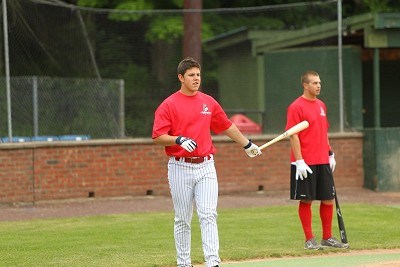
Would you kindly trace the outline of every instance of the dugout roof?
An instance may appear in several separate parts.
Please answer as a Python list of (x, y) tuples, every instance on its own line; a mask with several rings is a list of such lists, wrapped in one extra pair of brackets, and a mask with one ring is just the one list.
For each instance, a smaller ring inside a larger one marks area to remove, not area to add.
[[(244, 42), (251, 42), (252, 52), (254, 56), (268, 51), (286, 48), (303, 46), (324, 39), (331, 39), (336, 37), (338, 32), (338, 23), (335, 21), (298, 30), (275, 31), (255, 30), (244, 27), (218, 35), (213, 38), (206, 40), (205, 43), (210, 50), (218, 50)], [(379, 48), (400, 47), (400, 13), (368, 13), (361, 15), (355, 16), (343, 19), (342, 24), (344, 42), (348, 42), (352, 43), (358, 40), (366, 47), (373, 48)]]

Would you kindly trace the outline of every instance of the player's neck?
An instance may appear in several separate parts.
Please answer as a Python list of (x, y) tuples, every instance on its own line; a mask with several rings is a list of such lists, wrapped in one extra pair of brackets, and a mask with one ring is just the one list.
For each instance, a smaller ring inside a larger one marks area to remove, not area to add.
[(317, 98), (318, 97), (313, 95), (307, 94), (303, 94), (302, 97), (306, 99), (311, 101), (315, 101)]
[(181, 87), (179, 91), (184, 95), (189, 96), (193, 96), (197, 94), (199, 92), (196, 90), (189, 90), (183, 87)]

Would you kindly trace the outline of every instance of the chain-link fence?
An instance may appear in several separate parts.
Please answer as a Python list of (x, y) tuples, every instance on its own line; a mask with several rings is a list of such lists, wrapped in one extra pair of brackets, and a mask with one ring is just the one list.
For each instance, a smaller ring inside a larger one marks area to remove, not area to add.
[[(150, 137), (154, 111), (165, 97), (178, 89), (179, 85), (176, 75), (176, 67), (182, 56), (183, 14), (182, 9), (137, 11), (88, 8), (77, 7), (56, 1), (44, 0), (7, 0), (8, 44), (2, 39), (0, 50), (4, 51), (4, 45), (8, 45), (11, 82), (12, 108), (12, 135), (43, 135), (82, 134), (89, 135), (93, 138), (138, 137)], [(336, 1), (315, 1), (306, 3), (245, 8), (189, 10), (184, 12), (202, 12), (202, 41), (244, 27), (250, 29), (284, 31), (294, 30), (337, 20)], [(217, 70), (219, 59), (214, 51), (209, 51), (204, 44), (202, 60), (202, 90), (218, 99), (219, 95)], [(4, 83), (2, 79), (1, 88), (1, 134), (6, 137), (7, 113)], [(1, 53), (0, 64), (0, 73), (5, 73), (5, 58)], [(120, 100), (120, 80), (123, 80), (125, 91), (124, 100)], [(37, 98), (35, 94), (35, 78), (37, 82)], [(5, 36), (2, 28), (0, 36)], [(119, 105), (124, 104), (122, 112)]]
[[(11, 90), (11, 108), (13, 136), (29, 138), (44, 136), (54, 136), (75, 135), (86, 136), (90, 138), (119, 138), (124, 136), (123, 105), (123, 97), (124, 87), (122, 80), (57, 78), (30, 76), (23, 76), (10, 78)], [(0, 81), (0, 125), (7, 125), (7, 108), (5, 82), (3, 77)], [(7, 127), (0, 127), (0, 134), (3, 138), (8, 136)]]

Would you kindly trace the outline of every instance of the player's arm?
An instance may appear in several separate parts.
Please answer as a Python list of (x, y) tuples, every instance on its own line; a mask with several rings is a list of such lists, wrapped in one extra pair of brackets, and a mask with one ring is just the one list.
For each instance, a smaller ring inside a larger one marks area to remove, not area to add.
[(294, 135), (290, 136), (290, 140), (291, 148), (293, 152), (294, 156), (296, 160), (302, 160), (303, 158), (301, 151), (301, 146), (299, 138), (297, 134), (292, 134)]
[(153, 139), (153, 142), (158, 145), (169, 146), (175, 145), (179, 145), (183, 148), (189, 152), (193, 152), (197, 147), (197, 143), (193, 140), (189, 138), (182, 136), (173, 136), (166, 134), (164, 134), (160, 136)]
[(258, 146), (245, 137), (233, 122), (230, 127), (226, 130), (225, 129), (225, 134), (231, 139), (237, 143), (243, 146), (247, 155), (250, 157), (254, 157), (258, 155), (261, 155), (262, 153)]
[(327, 142), (328, 146), (329, 156), (332, 152), (333, 154), (332, 148), (330, 144), (329, 137), (327, 137)]
[(308, 176), (308, 173), (312, 174), (312, 170), (310, 168), (306, 163), (303, 158), (301, 151), (301, 147), (300, 140), (297, 134), (295, 134), (290, 137), (290, 142), (291, 146), (296, 162), (295, 161), (296, 167), (296, 180), (300, 179), (302, 180)]
[(154, 144), (158, 145), (167, 146), (171, 146), (176, 144), (175, 141), (178, 137), (179, 136), (173, 136), (166, 134), (165, 134), (158, 136), (159, 137), (153, 139)]
[(334, 172), (336, 165), (335, 154), (333, 153), (332, 148), (329, 141), (329, 137), (328, 139), (328, 144), (329, 154), (328, 152), (329, 156), (329, 164), (332, 172)]
[(240, 131), (234, 123), (232, 123), (230, 127), (226, 130), (225, 129), (225, 134), (231, 139), (237, 143), (244, 147), (245, 146), (249, 143), (249, 141)]

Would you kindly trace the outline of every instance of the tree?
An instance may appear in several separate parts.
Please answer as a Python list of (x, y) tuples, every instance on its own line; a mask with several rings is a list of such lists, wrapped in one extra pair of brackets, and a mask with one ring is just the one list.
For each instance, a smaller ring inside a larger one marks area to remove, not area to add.
[[(183, 16), (184, 16), (184, 25), (183, 48), (183, 58), (189, 56), (195, 58), (200, 64), (202, 57), (201, 33), (202, 15), (200, 12), (185, 12)], [(184, 9), (202, 9), (202, 0), (184, 0)]]

